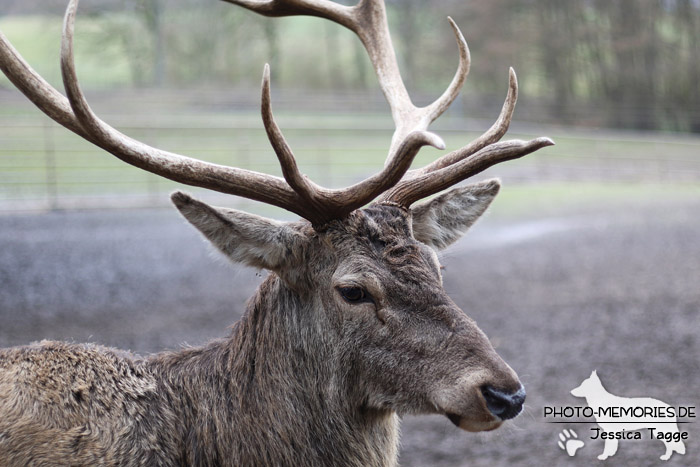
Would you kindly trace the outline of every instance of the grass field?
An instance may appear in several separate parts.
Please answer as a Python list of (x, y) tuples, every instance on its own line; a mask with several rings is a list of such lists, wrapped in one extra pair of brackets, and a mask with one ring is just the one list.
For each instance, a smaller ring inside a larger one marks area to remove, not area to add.
[[(55, 86), (61, 86), (59, 59), (62, 18), (58, 16), (13, 16), (9, 17), (0, 17), (0, 29), (27, 61), (50, 83)], [(76, 63), (80, 63), (81, 80), (90, 88), (109, 88), (131, 84), (131, 78), (126, 56), (118, 41), (106, 41), (102, 32), (105, 20), (98, 18), (90, 18), (81, 20), (80, 36), (83, 40), (76, 44)], [(4, 75), (0, 75), (0, 84), (9, 86), (9, 82)]]
[[(279, 167), (259, 120), (257, 89), (209, 87), (123, 90), (130, 81), (129, 68), (123, 50), (113, 44), (96, 52), (101, 43), (90, 40), (101, 27), (100, 18), (81, 17), (82, 45), (76, 50), (80, 76), (91, 104), (99, 116), (128, 135), (154, 146), (209, 161), (279, 175)], [(167, 204), (167, 193), (178, 185), (135, 169), (96, 148), (44, 117), (1, 76), (0, 109), (0, 212), (115, 206), (150, 206)], [(552, 137), (557, 145), (517, 161), (495, 167), (482, 176), (500, 176), (507, 185), (520, 187), (504, 197), (515, 205), (530, 196), (559, 200), (575, 193), (618, 195), (641, 192), (667, 192), (670, 186), (683, 192), (696, 190), (700, 176), (700, 136), (583, 130), (514, 122), (507, 138), (528, 138), (544, 135)], [(304, 172), (320, 184), (332, 187), (345, 186), (381, 169), (393, 129), (388, 111), (381, 112), (383, 105), (374, 94), (309, 94), (272, 88), (276, 116)], [(32, 65), (57, 88), (61, 90), (56, 39), (60, 36), (60, 17), (14, 17), (0, 19), (0, 27)], [(455, 149), (486, 130), (498, 113), (480, 109), (468, 120), (448, 113), (432, 127), (445, 139), (449, 149)], [(440, 156), (439, 151), (425, 147), (413, 165), (418, 167)], [(516, 111), (516, 118), (529, 115), (526, 101)], [(364, 107), (357, 101), (371, 102)]]
[[(162, 205), (177, 184), (132, 168), (51, 122), (36, 111), (17, 93), (3, 92), (0, 96), (0, 210), (6, 211), (115, 205)], [(694, 191), (700, 176), (700, 138), (658, 134), (594, 133), (564, 128), (528, 128), (515, 122), (508, 137), (525, 139), (540, 135), (551, 136), (558, 144), (522, 159), (490, 169), (484, 176), (498, 176), (511, 185), (522, 185), (522, 193), (538, 193), (542, 181), (549, 187), (545, 191), (555, 198), (571, 193), (571, 183), (576, 182), (580, 192), (600, 192), (599, 183), (620, 194), (652, 183), (660, 186), (683, 185)], [(98, 114), (130, 136), (158, 147), (214, 162), (280, 175), (279, 167), (255, 110), (205, 109), (191, 106), (191, 101), (197, 101), (197, 92), (148, 91), (148, 98), (98, 93), (91, 101)], [(319, 183), (333, 187), (346, 185), (381, 169), (391, 134), (391, 123), (384, 114), (332, 114), (315, 111), (295, 112), (285, 109), (279, 112), (278, 120), (295, 152), (302, 170)], [(473, 138), (488, 127), (489, 122), (480, 120), (461, 120), (447, 118), (434, 128), (445, 140), (450, 150)], [(439, 156), (439, 151), (426, 147), (414, 163), (421, 166)]]

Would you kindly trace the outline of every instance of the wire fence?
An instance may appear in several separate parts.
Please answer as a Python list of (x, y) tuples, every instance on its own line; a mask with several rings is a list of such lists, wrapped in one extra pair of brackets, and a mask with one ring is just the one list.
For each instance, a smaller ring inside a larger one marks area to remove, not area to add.
[[(178, 184), (131, 167), (44, 118), (0, 114), (0, 212), (35, 211), (78, 208), (133, 207), (153, 207), (168, 204), (167, 194), (177, 188)], [(507, 137), (524, 139), (544, 135), (553, 137), (557, 145), (522, 159), (490, 169), (483, 176), (497, 176), (511, 183), (573, 182), (700, 183), (700, 137), (689, 135), (656, 134), (533, 127), (515, 123)], [(349, 185), (381, 169), (392, 130), (391, 121), (372, 112), (348, 115), (282, 114), (279, 120), (304, 172), (317, 182), (332, 187)], [(246, 113), (163, 117), (111, 118), (110, 122), (127, 134), (154, 146), (217, 163), (280, 175), (279, 167), (255, 112)], [(435, 128), (452, 150), (472, 139), (489, 126), (490, 122), (452, 116)], [(415, 164), (424, 164), (440, 155), (437, 151), (429, 149), (422, 152)]]

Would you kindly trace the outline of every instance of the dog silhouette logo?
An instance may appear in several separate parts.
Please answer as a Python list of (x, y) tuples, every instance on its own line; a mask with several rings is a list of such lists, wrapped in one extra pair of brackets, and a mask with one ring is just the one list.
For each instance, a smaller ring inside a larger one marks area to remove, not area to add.
[(617, 451), (619, 439), (642, 439), (639, 430), (648, 429), (651, 438), (663, 441), (666, 449), (660, 460), (668, 460), (674, 452), (681, 455), (685, 455), (685, 445), (678, 427), (676, 417), (671, 406), (659, 400), (647, 397), (631, 398), (617, 396), (608, 392), (601, 383), (596, 371), (593, 371), (590, 377), (585, 380), (576, 388), (571, 391), (572, 396), (585, 398), (588, 405), (592, 410), (599, 428), (592, 428), (598, 434), (591, 439), (599, 437), (605, 440), (604, 451), (597, 459), (604, 460), (614, 455)]

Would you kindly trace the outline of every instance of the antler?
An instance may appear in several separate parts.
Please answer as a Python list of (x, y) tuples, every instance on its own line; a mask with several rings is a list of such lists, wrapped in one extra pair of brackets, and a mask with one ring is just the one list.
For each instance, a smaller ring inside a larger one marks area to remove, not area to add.
[(412, 102), (401, 77), (388, 26), (385, 6), (383, 0), (362, 0), (355, 6), (345, 6), (326, 0), (224, 0), (263, 15), (273, 17), (303, 15), (315, 16), (331, 20), (353, 31), (363, 43), (375, 70), (382, 91), (390, 106), (396, 129), (392, 141), (387, 163), (394, 159), (402, 142), (413, 131), (423, 131), (448, 108), (457, 96), (468, 74), (470, 65), (470, 56), (467, 44), (461, 32), (452, 19), (448, 17), (459, 47), (459, 66), (452, 81), (444, 93), (431, 104), (425, 107), (416, 107)]
[[(448, 17), (459, 47), (459, 66), (452, 81), (444, 93), (430, 105), (418, 108), (412, 103), (400, 74), (396, 57), (389, 33), (385, 6), (382, 0), (361, 0), (354, 6), (343, 6), (327, 0), (225, 0), (266, 16), (281, 16), (304, 15), (316, 16), (331, 20), (351, 30), (360, 38), (368, 53), (383, 92), (390, 106), (396, 128), (387, 160), (387, 166), (402, 155), (399, 149), (404, 145), (411, 146), (408, 136), (413, 132), (422, 132), (447, 109), (457, 96), (468, 74), (470, 66), (469, 49), (461, 32), (453, 20)], [(517, 99), (518, 87), (515, 73), (512, 67), (509, 71), (509, 90), (499, 118), (484, 134), (467, 145), (442, 157), (421, 169), (411, 171), (392, 189), (383, 194), (380, 201), (394, 203), (407, 207), (417, 200), (443, 190), (500, 162), (520, 157), (555, 143), (548, 138), (539, 138), (529, 141), (512, 141), (495, 145), (502, 137), (509, 127)], [(469, 157), (471, 162), (461, 162)]]
[(356, 6), (348, 7), (326, 0), (226, 0), (267, 16), (309, 15), (323, 17), (345, 26), (356, 33), (366, 48), (384, 94), (389, 103), (396, 128), (384, 169), (359, 183), (343, 189), (333, 190), (316, 185), (300, 172), (292, 152), (275, 122), (271, 109), (269, 67), (265, 66), (262, 89), (262, 113), (265, 129), (280, 162), (284, 179), (248, 170), (213, 164), (152, 147), (130, 138), (99, 119), (91, 110), (78, 84), (73, 55), (73, 32), (78, 0), (70, 0), (64, 20), (61, 51), (61, 69), (67, 98), (50, 85), (29, 66), (0, 32), (0, 68), (17, 87), (41, 110), (58, 123), (130, 164), (177, 182), (253, 199), (284, 208), (307, 219), (317, 226), (341, 217), (373, 200), (383, 193), (382, 200), (407, 206), (416, 200), (441, 190), (495, 163), (521, 156), (552, 143), (548, 138), (541, 138), (528, 142), (495, 143), (507, 130), (517, 94), (515, 76), (511, 69), (511, 86), (500, 118), (489, 131), (472, 143), (403, 178), (421, 147), (427, 144), (443, 150), (444, 144), (438, 136), (427, 131), (428, 126), (447, 109), (456, 97), (469, 71), (470, 60), (467, 45), (457, 25), (448, 17), (459, 45), (460, 59), (456, 75), (443, 95), (427, 107), (416, 107), (411, 101), (400, 74), (388, 28), (384, 3), (380, 0), (361, 0)]
[(485, 170), (498, 163), (522, 157), (544, 147), (554, 145), (553, 141), (546, 137), (536, 138), (530, 141), (514, 140), (498, 143), (509, 127), (517, 100), (518, 90), (517, 79), (514, 69), (509, 68), (509, 89), (499, 117), (493, 125), (479, 137), (461, 148), (449, 153), (420, 169), (408, 172), (405, 177), (394, 187), (383, 194), (380, 201), (393, 203), (408, 207), (414, 202), (443, 190)]
[(64, 20), (61, 51), (61, 68), (68, 99), (62, 95), (31, 68), (0, 32), (0, 67), (8, 78), (41, 110), (55, 121), (87, 140), (111, 153), (127, 163), (178, 182), (253, 199), (284, 208), (307, 218), (313, 218), (304, 205), (302, 198), (280, 178), (247, 170), (213, 164), (151, 147), (130, 138), (103, 122), (92, 112), (79, 87), (73, 62), (73, 27), (78, 0), (70, 0)]

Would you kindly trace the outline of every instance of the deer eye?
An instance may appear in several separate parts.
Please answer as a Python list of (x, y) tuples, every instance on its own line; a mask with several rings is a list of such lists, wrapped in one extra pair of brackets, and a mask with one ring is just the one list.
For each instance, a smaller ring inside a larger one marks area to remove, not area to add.
[(352, 304), (356, 304), (368, 302), (373, 302), (372, 298), (363, 288), (354, 286), (348, 287), (338, 287), (337, 289), (340, 294), (345, 301)]

